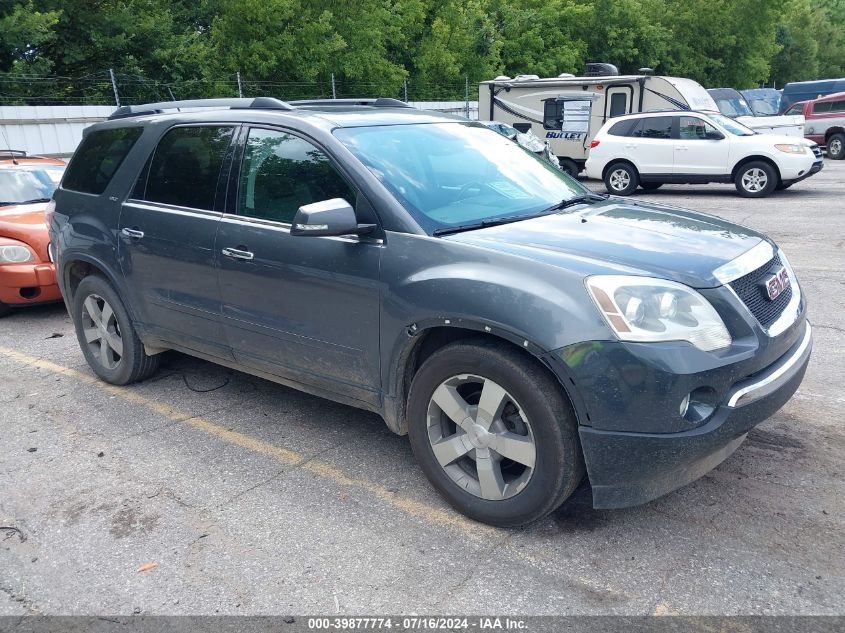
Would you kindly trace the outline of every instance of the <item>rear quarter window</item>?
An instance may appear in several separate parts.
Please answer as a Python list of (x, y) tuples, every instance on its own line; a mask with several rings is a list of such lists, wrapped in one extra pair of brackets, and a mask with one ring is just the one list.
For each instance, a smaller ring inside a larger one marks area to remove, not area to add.
[(142, 134), (142, 128), (135, 127), (98, 130), (88, 133), (78, 147), (66, 171), (62, 184), (63, 189), (98, 195), (103, 193), (117, 170), (134, 144)]
[(613, 125), (609, 128), (607, 132), (609, 135), (620, 136), (629, 136), (631, 129), (636, 123), (636, 119), (632, 120), (628, 119), (630, 120), (621, 121)]

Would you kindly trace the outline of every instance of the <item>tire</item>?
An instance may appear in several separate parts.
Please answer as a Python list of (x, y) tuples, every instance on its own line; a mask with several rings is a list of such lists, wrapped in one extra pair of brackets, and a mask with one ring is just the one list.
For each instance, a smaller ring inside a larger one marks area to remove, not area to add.
[(836, 133), (827, 139), (827, 157), (833, 160), (840, 160), (845, 159), (845, 134), (841, 133)]
[[(574, 413), (559, 383), (541, 366), (518, 350), (491, 341), (467, 339), (443, 347), (425, 361), (413, 379), (407, 406), (410, 442), (417, 461), (432, 484), (456, 510), (476, 520), (500, 527), (520, 526), (541, 518), (554, 510), (572, 493), (583, 478), (584, 466)], [(477, 403), (489, 394), (499, 413), (478, 416)], [(478, 475), (481, 464), (488, 476)], [(453, 422), (464, 415), (461, 426)], [(504, 457), (505, 452), (515, 459)]]
[[(147, 378), (157, 370), (160, 362), (160, 355), (149, 356), (144, 351), (143, 345), (119, 296), (110, 284), (102, 276), (90, 275), (82, 280), (73, 296), (72, 307), (72, 316), (78, 341), (88, 364), (97, 376), (106, 382), (117, 385), (124, 385)], [(98, 323), (105, 323), (101, 328)]]
[(569, 175), (574, 178), (577, 178), (578, 174), (580, 173), (581, 169), (573, 160), (565, 158), (561, 158), (559, 161), (561, 170)]
[(779, 181), (779, 177), (775, 169), (768, 163), (760, 161), (751, 161), (741, 166), (737, 171), (734, 180), (736, 188), (739, 194), (744, 197), (755, 198), (759, 198), (767, 196), (772, 193)]
[(637, 171), (631, 164), (623, 162), (620, 162), (611, 164), (607, 169), (604, 176), (604, 182), (607, 190), (610, 194), (624, 196), (632, 194), (636, 189), (639, 183), (639, 177)]
[(0, 302), (0, 318), (4, 317), (8, 315), (12, 312), (12, 307), (2, 302)]
[(659, 189), (664, 183), (654, 182), (648, 182), (644, 183), (639, 183), (641, 188), (647, 191), (651, 191)]

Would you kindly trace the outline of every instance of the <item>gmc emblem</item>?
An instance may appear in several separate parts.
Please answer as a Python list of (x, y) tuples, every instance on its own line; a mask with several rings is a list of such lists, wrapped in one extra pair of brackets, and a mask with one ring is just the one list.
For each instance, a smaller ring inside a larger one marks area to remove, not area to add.
[(784, 266), (781, 267), (765, 278), (763, 282), (767, 296), (770, 301), (774, 301), (779, 296), (790, 286), (791, 281), (788, 273)]

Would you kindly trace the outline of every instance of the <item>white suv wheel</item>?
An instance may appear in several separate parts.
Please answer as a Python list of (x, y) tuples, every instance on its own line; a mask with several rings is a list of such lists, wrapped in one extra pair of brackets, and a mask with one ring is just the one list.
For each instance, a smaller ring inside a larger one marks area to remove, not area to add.
[(621, 169), (617, 169), (610, 173), (610, 178), (609, 178), (612, 189), (619, 191), (623, 191), (629, 187), (630, 183), (630, 174), (625, 170)]
[(753, 168), (744, 173), (742, 179), (743, 186), (748, 192), (756, 193), (764, 190), (768, 182), (768, 178), (765, 172), (761, 169), (757, 168)]

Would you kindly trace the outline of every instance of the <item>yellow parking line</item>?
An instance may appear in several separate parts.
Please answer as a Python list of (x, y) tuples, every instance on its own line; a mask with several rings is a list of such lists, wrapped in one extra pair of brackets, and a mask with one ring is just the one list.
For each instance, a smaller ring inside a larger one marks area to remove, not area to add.
[(497, 529), (468, 519), (454, 512), (434, 507), (395, 493), (380, 485), (370, 481), (349, 476), (339, 469), (327, 463), (309, 459), (304, 454), (266, 442), (246, 434), (231, 430), (198, 416), (194, 416), (141, 395), (128, 388), (111, 385), (85, 373), (5, 347), (0, 347), (0, 354), (28, 366), (69, 377), (79, 382), (96, 387), (128, 402), (144, 407), (173, 421), (188, 425), (224, 441), (272, 458), (286, 465), (299, 466), (308, 472), (331, 481), (340, 486), (358, 488), (409, 515), (433, 523), (457, 529), (471, 536), (489, 536), (501, 533)]

